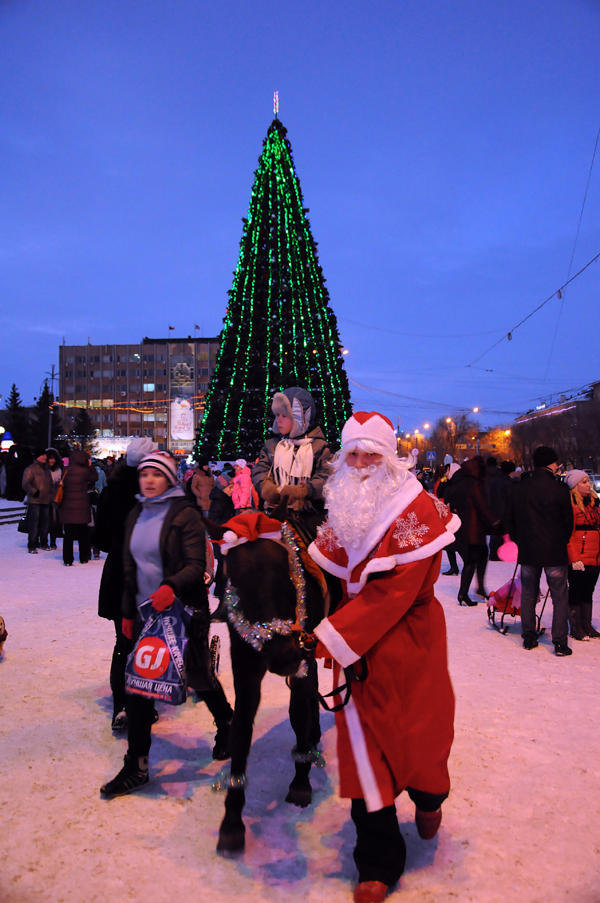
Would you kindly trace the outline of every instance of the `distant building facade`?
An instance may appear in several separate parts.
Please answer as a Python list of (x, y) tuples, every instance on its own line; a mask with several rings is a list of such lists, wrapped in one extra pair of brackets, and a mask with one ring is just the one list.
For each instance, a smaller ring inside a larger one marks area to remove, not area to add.
[(59, 401), (66, 432), (68, 432), (79, 409), (86, 409), (96, 430), (101, 451), (119, 451), (131, 437), (145, 436), (153, 439), (163, 449), (182, 454), (192, 452), (196, 427), (203, 416), (205, 399), (215, 366), (220, 344), (219, 337), (188, 338), (172, 338), (163, 339), (145, 338), (137, 344), (91, 345), (60, 345), (59, 350)]
[(600, 406), (600, 381), (589, 383), (584, 389), (576, 391), (573, 395), (560, 394), (557, 399), (546, 402), (542, 402), (535, 408), (522, 415), (516, 417), (515, 422), (521, 424), (571, 412), (574, 412), (575, 421), (583, 412), (587, 414), (591, 403), (596, 406)]

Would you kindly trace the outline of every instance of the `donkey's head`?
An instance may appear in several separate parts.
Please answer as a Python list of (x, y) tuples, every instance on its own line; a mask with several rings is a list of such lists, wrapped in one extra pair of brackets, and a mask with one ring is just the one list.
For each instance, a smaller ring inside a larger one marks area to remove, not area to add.
[[(273, 541), (260, 539), (230, 549), (226, 559), (227, 574), (238, 595), (240, 612), (248, 623), (265, 625), (279, 621), (296, 622), (296, 592), (290, 576), (289, 561), (286, 549)], [(300, 646), (298, 632), (288, 635), (275, 634), (264, 642), (260, 651), (270, 672), (284, 676), (290, 676), (296, 673), (303, 658), (303, 652)]]

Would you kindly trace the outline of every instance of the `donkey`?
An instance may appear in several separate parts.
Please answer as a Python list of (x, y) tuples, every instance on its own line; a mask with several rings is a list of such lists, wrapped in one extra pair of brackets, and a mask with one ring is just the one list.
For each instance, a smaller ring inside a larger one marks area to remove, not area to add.
[[(297, 740), (293, 752), (295, 761), (295, 773), (285, 801), (305, 808), (313, 801), (309, 774), (312, 763), (323, 766), (325, 761), (316, 748), (321, 738), (316, 662), (310, 654), (309, 635), (325, 614), (327, 587), (319, 570), (314, 564), (308, 571), (300, 561), (295, 536), (286, 523), (281, 534), (287, 538), (287, 547), (271, 539), (258, 539), (230, 548), (226, 558), (229, 585), (226, 598), (228, 613), (235, 698), (234, 714), (230, 730), (231, 768), (230, 776), (215, 784), (215, 789), (226, 789), (225, 814), (220, 828), (217, 851), (223, 855), (243, 852), (245, 845), (245, 829), (241, 814), (245, 804), (245, 771), (252, 740), (254, 720), (260, 703), (261, 683), (267, 671), (286, 677), (290, 691), (289, 718)], [(225, 528), (205, 520), (205, 525), (212, 539), (222, 539)], [(299, 623), (299, 603), (302, 610), (303, 623)]]

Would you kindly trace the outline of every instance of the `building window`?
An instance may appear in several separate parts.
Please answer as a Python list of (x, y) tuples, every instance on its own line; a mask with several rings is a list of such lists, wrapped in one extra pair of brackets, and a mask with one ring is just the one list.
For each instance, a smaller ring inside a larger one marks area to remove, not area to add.
[(79, 364), (86, 363), (87, 359), (85, 355), (83, 356), (76, 356), (75, 362)]
[(144, 357), (144, 362), (153, 362), (154, 360), (154, 354), (145, 354)]
[(144, 413), (143, 416), (143, 421), (149, 422), (153, 422), (155, 418), (155, 417), (154, 413)]
[(160, 354), (156, 356), (156, 360), (162, 362), (164, 362), (166, 358), (165, 359), (165, 354)]
[(153, 393), (155, 389), (155, 384), (153, 383), (144, 383), (143, 386), (143, 391), (146, 392), (151, 392)]
[(126, 413), (124, 414), (119, 413), (118, 415), (117, 413), (117, 422), (122, 423), (126, 423), (128, 419), (128, 415)]
[(86, 370), (77, 370), (75, 374), (77, 378), (85, 378), (86, 376)]
[(118, 369), (116, 372), (117, 377), (119, 378), (126, 378), (127, 374), (127, 370), (125, 369)]
[(90, 356), (89, 358), (89, 362), (92, 363), (99, 363), (100, 361), (100, 356), (98, 355), (94, 355), (96, 356)]
[(105, 384), (102, 386), (102, 390), (104, 394), (113, 393), (113, 386), (110, 384)]
[(144, 429), (144, 436), (148, 437), (153, 438), (154, 432), (154, 430), (150, 428), (151, 429)]
[(144, 377), (148, 377), (153, 378), (155, 374), (153, 369), (144, 369)]
[(101, 375), (101, 371), (97, 370), (90, 370), (89, 374), (90, 378), (99, 378)]
[(156, 384), (156, 391), (159, 392), (166, 392), (167, 390), (167, 385), (164, 383), (160, 383)]
[(71, 393), (75, 391), (73, 385), (69, 386), (65, 386), (64, 388), (64, 392), (69, 393)]
[(103, 417), (104, 421), (107, 422), (112, 422), (113, 420), (113, 414), (110, 412), (104, 412)]
[(87, 386), (85, 385), (76, 385), (75, 388), (75, 392), (77, 393), (81, 393), (85, 394), (87, 390)]
[(136, 369), (130, 368), (129, 371), (129, 376), (132, 377), (139, 377), (140, 373), (140, 369)]
[(74, 374), (74, 371), (72, 370), (65, 370), (64, 375), (65, 378), (73, 378)]
[(156, 413), (154, 416), (156, 421), (162, 422), (166, 422), (167, 420), (167, 414), (165, 413)]
[(131, 383), (130, 386), (130, 391), (133, 393), (139, 393), (140, 387), (141, 386), (137, 383)]
[(107, 369), (102, 371), (102, 376), (112, 378), (115, 372), (111, 369)]
[(74, 364), (74, 357), (72, 356), (70, 356), (65, 358), (65, 364), (70, 365)]
[(129, 358), (130, 363), (139, 363), (140, 361), (140, 354), (131, 354)]
[(104, 355), (103, 358), (103, 362), (106, 363), (112, 363), (113, 361), (113, 356), (111, 355)]

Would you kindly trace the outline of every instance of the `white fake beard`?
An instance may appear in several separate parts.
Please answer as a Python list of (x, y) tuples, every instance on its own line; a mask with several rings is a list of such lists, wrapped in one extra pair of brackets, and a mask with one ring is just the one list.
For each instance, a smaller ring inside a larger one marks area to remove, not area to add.
[(379, 513), (389, 500), (391, 494), (397, 489), (400, 482), (387, 472), (384, 466), (372, 465), (360, 470), (344, 465), (326, 483), (324, 493), (328, 511), (328, 523), (342, 545), (355, 549), (359, 547), (363, 537), (377, 521)]

